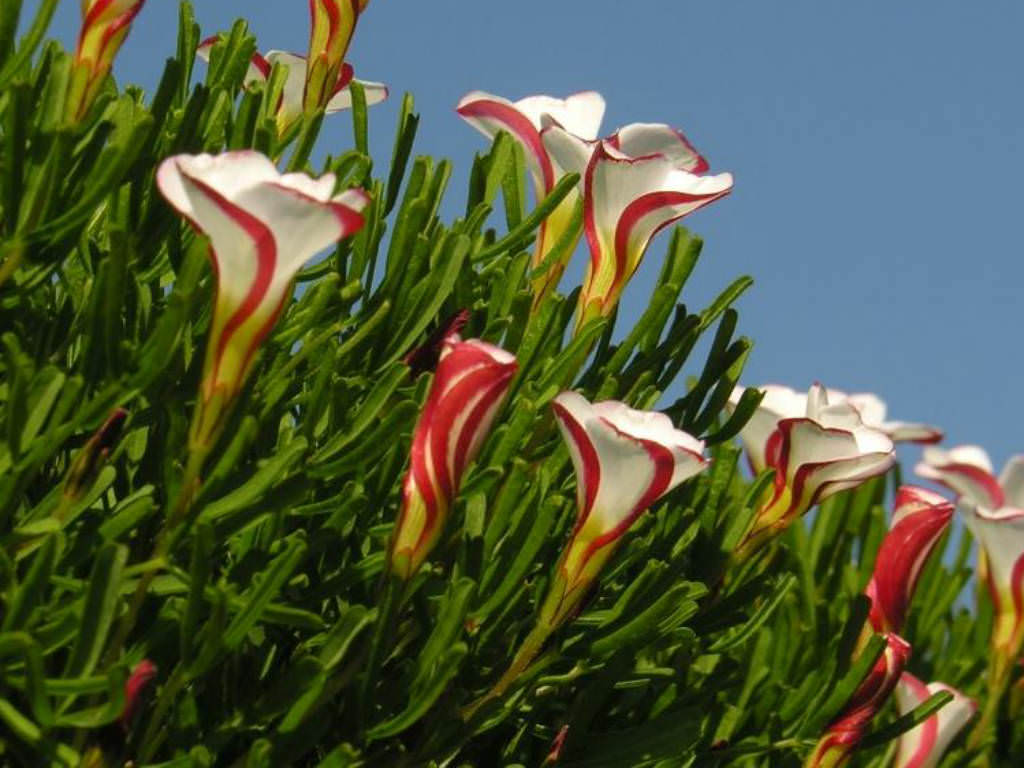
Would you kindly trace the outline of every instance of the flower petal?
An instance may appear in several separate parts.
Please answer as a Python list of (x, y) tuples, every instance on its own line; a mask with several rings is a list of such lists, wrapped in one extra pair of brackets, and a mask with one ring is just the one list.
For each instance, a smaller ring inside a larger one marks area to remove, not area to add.
[[(389, 88), (382, 83), (360, 80), (355, 80), (362, 86), (367, 106), (379, 103), (387, 99), (389, 94)], [(347, 84), (336, 92), (327, 105), (325, 110), (328, 114), (352, 108), (351, 90)]]
[(556, 183), (556, 173), (541, 140), (539, 118), (535, 124), (532, 116), (521, 111), (517, 105), (507, 99), (480, 91), (472, 91), (464, 96), (456, 106), (456, 112), (471, 125), (491, 140), (501, 131), (506, 131), (523, 146), (526, 161), (534, 180), (538, 196), (544, 196)]
[(709, 165), (682, 133), (666, 124), (656, 123), (632, 123), (618, 130), (606, 141), (627, 156), (634, 157), (660, 155), (671, 161), (676, 168), (695, 174), (702, 174), (708, 171)]
[(566, 130), (582, 139), (593, 140), (598, 136), (606, 105), (602, 96), (594, 91), (585, 91), (570, 95), (564, 99), (560, 99), (544, 95), (529, 96), (519, 100), (513, 105), (528, 118), (538, 130), (544, 125), (544, 118), (549, 117)]
[(921, 570), (950, 521), (954, 510), (954, 504), (939, 494), (914, 486), (902, 486), (896, 493), (895, 508), (890, 529), (879, 548), (871, 581), (866, 591), (872, 601), (870, 619), (875, 631), (901, 631)]
[(999, 481), (1004, 497), (1004, 503), (1009, 506), (1024, 510), (1024, 455), (1011, 456), (1005, 465), (999, 477)]
[(894, 692), (900, 715), (906, 715), (937, 692), (946, 691), (953, 695), (953, 699), (925, 721), (900, 737), (893, 768), (935, 768), (953, 740), (975, 714), (977, 706), (973, 700), (951, 687), (936, 681), (927, 685), (909, 673), (904, 672)]
[(575, 392), (564, 392), (554, 399), (554, 409), (577, 471), (578, 485), (581, 489), (579, 527), (586, 525), (600, 546), (625, 532), (636, 517), (663, 495), (680, 483), (703, 470), (708, 465), (702, 454), (704, 446), (702, 442), (675, 428), (665, 414), (638, 411), (618, 402), (611, 401), (593, 404)]
[(922, 454), (922, 461), (916, 465), (915, 471), (919, 476), (939, 483), (948, 487), (968, 502), (982, 505), (990, 509), (996, 509), (1004, 505), (1004, 495), (987, 454), (979, 445), (961, 445), (948, 450), (930, 446), (925, 448)]

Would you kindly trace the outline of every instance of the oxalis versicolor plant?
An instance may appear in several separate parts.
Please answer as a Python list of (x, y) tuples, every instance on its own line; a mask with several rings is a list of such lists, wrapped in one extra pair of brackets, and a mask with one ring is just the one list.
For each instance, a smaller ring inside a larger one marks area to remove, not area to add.
[[(700, 312), (678, 302), (702, 244), (680, 227), (656, 242), (666, 248), (659, 282), (634, 328), (616, 328), (617, 301), (658, 231), (732, 189), (680, 133), (664, 125), (631, 124), (599, 140), (604, 101), (594, 92), (510, 101), (476, 91), (456, 111), (494, 142), (474, 160), (464, 217), (446, 223), (437, 215), (451, 166), (412, 153), (418, 119), (405, 96), (390, 163), (381, 173), (367, 154), (367, 105), (388, 96), (384, 85), (356, 80), (345, 55), (365, 0), (312, 0), (309, 56), (259, 52), (244, 23), (205, 39), (184, 2), (177, 45), (154, 94), (116, 87), (109, 69), (142, 0), (85, 0), (77, 51), (42, 42), (57, 0), (43, 0), (19, 41), (20, 0), (0, 0), (0, 419), (0, 763), (33, 766), (883, 766), (1024, 765), (1024, 681), (1018, 668), (1024, 625), (1024, 459), (1014, 459), (998, 478), (980, 447), (926, 448), (918, 473), (953, 490), (972, 536), (949, 536), (955, 501), (900, 481), (893, 441), (938, 442), (938, 429), (886, 420), (883, 402), (869, 395), (737, 386), (750, 348), (731, 306), (752, 281), (741, 277)], [(356, 143), (312, 169), (310, 157), (324, 119), (349, 108)], [(591, 257), (583, 285), (559, 294), (561, 272), (582, 237)], [(665, 406), (662, 393), (685, 374), (686, 395)], [(977, 583), (970, 584), (972, 539), (979, 543)], [(707, 333), (706, 359), (690, 354)]]

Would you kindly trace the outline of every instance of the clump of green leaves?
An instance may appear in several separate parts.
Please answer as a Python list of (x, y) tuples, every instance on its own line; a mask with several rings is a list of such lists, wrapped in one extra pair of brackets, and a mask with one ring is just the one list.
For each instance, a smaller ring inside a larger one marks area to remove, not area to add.
[[(751, 349), (732, 306), (752, 281), (739, 277), (707, 308), (692, 310), (679, 300), (701, 254), (701, 239), (679, 228), (671, 236), (656, 289), (634, 328), (599, 320), (567, 342), (576, 297), (553, 294), (531, 313), (529, 250), (539, 224), (575, 182), (569, 177), (530, 211), (521, 152), (506, 135), (474, 160), (464, 217), (445, 223), (437, 213), (451, 174), (449, 162), (412, 154), (418, 119), (410, 95), (403, 102), (390, 163), (380, 171), (368, 153), (366, 106), (354, 85), (355, 149), (333, 148), (320, 169), (309, 164), (320, 117), (292, 136), (279, 139), (274, 117), (282, 76), (243, 89), (242, 79), (255, 43), (241, 21), (215, 45), (204, 81), (193, 84), (192, 57), (200, 36), (188, 3), (182, 5), (178, 47), (153, 95), (108, 83), (82, 123), (68, 126), (61, 113), (71, 57), (54, 42), (40, 43), (54, 3), (43, 2), (27, 36), (15, 45), (13, 31), (0, 23), (0, 507), (0, 755), (24, 765), (119, 764), (309, 766), (540, 765), (561, 731), (560, 766), (797, 765), (867, 671), (849, 660), (865, 611), (861, 593), (884, 525), (884, 479), (829, 502), (808, 528), (795, 525), (767, 555), (724, 581), (724, 569), (766, 482), (743, 479), (733, 439), (756, 400), (726, 418), (722, 410)], [(170, 154), (253, 147), (293, 169), (336, 173), (341, 186), (362, 186), (373, 197), (363, 230), (298, 276), (299, 288), (267, 343), (167, 558), (148, 559), (181, 480), (213, 289), (204, 239), (182, 223), (154, 190), (154, 168)], [(554, 637), (514, 691), (482, 718), (466, 723), (461, 709), (491, 686), (527, 631), (575, 514), (574, 479), (547, 405), (565, 387), (651, 409), (683, 374), (692, 377), (685, 396), (665, 408), (678, 425), (710, 443), (713, 469), (667, 496), (636, 524), (582, 614)], [(430, 383), (402, 359), (463, 308), (472, 313), (465, 332), (515, 351), (522, 367), (503, 416), (462, 490), (453, 520), (393, 626), (381, 623), (382, 577), (413, 425)], [(932, 559), (908, 631), (917, 672), (979, 693), (988, 625), (953, 602), (969, 577), (965, 543), (950, 564)], [(125, 721), (125, 679), (142, 658), (159, 669), (133, 716)], [(99, 428), (117, 408), (128, 412), (120, 439), (77, 474)], [(856, 759), (880, 765), (887, 746), (913, 721), (879, 728)], [(116, 630), (141, 579), (153, 579), (131, 634), (119, 639)], [(1017, 733), (1000, 741), (1009, 766), (1024, 748)], [(705, 334), (711, 341), (704, 360), (692, 354)]]

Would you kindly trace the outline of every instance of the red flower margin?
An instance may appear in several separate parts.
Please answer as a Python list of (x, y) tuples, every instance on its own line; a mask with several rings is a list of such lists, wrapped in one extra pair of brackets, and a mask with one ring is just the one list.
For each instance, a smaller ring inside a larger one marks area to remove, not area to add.
[(634, 521), (664, 494), (705, 469), (709, 462), (703, 457), (704, 443), (676, 428), (668, 417), (660, 413), (635, 410), (617, 401), (591, 403), (576, 392), (564, 392), (554, 399), (553, 407), (574, 466), (577, 482), (577, 521), (569, 541), (561, 556), (547, 597), (540, 611), (539, 624), (551, 631), (574, 614), (588, 591)]
[(111, 69), (114, 59), (130, 30), (130, 25), (143, 6), (145, 0), (86, 0), (83, 4), (83, 21), (77, 44), (66, 101), (66, 113), (70, 120), (78, 121), (88, 110)]
[[(848, 402), (831, 403), (824, 387), (816, 383), (808, 392), (804, 416), (782, 418), (775, 421), (777, 404), (767, 398), (741, 434), (755, 469), (774, 469), (774, 484), (759, 507), (753, 524), (737, 554), (741, 558), (751, 554), (781, 532), (815, 505), (838, 492), (854, 488), (866, 481), (887, 471), (895, 462), (893, 442), (887, 435), (864, 424), (857, 410)], [(737, 388), (729, 402), (734, 406), (743, 391)], [(766, 429), (773, 421), (776, 425), (765, 437)]]
[[(286, 76), (277, 108), (278, 131), (282, 135), (290, 129), (303, 114), (303, 98), (307, 72), (307, 59), (300, 55), (278, 50), (270, 50), (266, 54), (254, 53), (244, 80), (245, 85), (265, 82), (269, 77), (275, 62), (280, 64), (286, 69)], [(330, 114), (351, 108), (352, 100), (350, 85), (353, 81), (358, 82), (363, 89), (367, 105), (372, 105), (383, 101), (390, 95), (387, 86), (382, 83), (354, 79), (353, 66), (344, 62), (338, 72), (337, 78), (324, 106), (325, 113)], [(197, 56), (208, 63), (212, 48), (219, 38), (214, 36), (201, 42), (197, 49)]]
[(897, 490), (894, 513), (890, 528), (878, 551), (872, 577), (865, 591), (871, 601), (869, 621), (875, 632), (901, 632), (908, 607), (924, 564), (951, 520), (955, 504), (936, 493), (916, 486), (904, 486)]
[(310, 258), (340, 239), (358, 231), (364, 223), (360, 211), (369, 202), (365, 192), (354, 188), (335, 194), (336, 179), (329, 173), (316, 180), (302, 173), (281, 174), (269, 159), (254, 151), (237, 151), (217, 155), (178, 155), (165, 160), (158, 169), (157, 185), (168, 202), (210, 239), (210, 253), (217, 279), (216, 301), (205, 356), (199, 406), (189, 439), (193, 449), (207, 451), (222, 429), (227, 410), (244, 383), (258, 348), (271, 330), (291, 292), (293, 277)]
[(395, 575), (405, 580), (415, 574), (437, 542), (447, 520), (467, 466), (474, 459), (488, 434), (518, 367), (514, 356), (500, 348), (479, 340), (461, 341), (458, 335), (451, 335), (445, 340), (433, 382), (415, 429), (411, 451), (410, 467), (403, 482), (402, 505), (390, 548), (390, 568)]
[(962, 445), (946, 450), (936, 447), (925, 448), (921, 461), (916, 465), (915, 471), (919, 476), (950, 488), (967, 504), (976, 504), (991, 510), (1007, 506), (1024, 508), (1024, 456), (1014, 456), (1008, 460), (1000, 474), (996, 476), (990, 458), (984, 449), (976, 445)]
[(888, 633), (885, 637), (886, 647), (872, 669), (854, 693), (844, 710), (828, 727), (812, 753), (805, 762), (805, 768), (840, 768), (848, 763), (853, 751), (863, 738), (873, 718), (886, 702), (899, 680), (911, 652), (911, 646), (897, 635)]
[(734, 183), (730, 173), (702, 177), (696, 173), (707, 169), (707, 164), (679, 132), (660, 124), (634, 124), (599, 142), (588, 142), (553, 123), (543, 131), (543, 142), (547, 151), (566, 172), (581, 173), (584, 231), (590, 253), (590, 259), (579, 301), (577, 328), (592, 318), (608, 316), (616, 306), (625, 286), (638, 267), (654, 235), (663, 228), (729, 193)]
[(977, 709), (975, 702), (952, 687), (936, 682), (926, 684), (909, 673), (904, 672), (895, 689), (895, 698), (901, 715), (906, 715), (937, 693), (945, 691), (953, 695), (953, 699), (919, 725), (903, 734), (899, 740), (893, 768), (935, 768), (954, 739), (973, 717)]
[[(604, 99), (594, 91), (580, 92), (561, 99), (543, 95), (530, 96), (515, 102), (481, 91), (474, 91), (465, 95), (456, 106), (456, 112), (475, 128), (491, 140), (504, 130), (521, 145), (534, 185), (535, 196), (539, 201), (549, 194), (565, 172), (546, 150), (541, 138), (541, 130), (545, 125), (558, 124), (582, 139), (591, 140), (597, 137), (605, 109)], [(556, 244), (568, 231), (579, 196), (578, 191), (571, 191), (541, 224), (532, 261), (534, 270), (544, 264)], [(546, 272), (534, 279), (534, 307), (556, 286), (575, 248), (576, 242), (571, 242), (562, 259), (550, 265)]]

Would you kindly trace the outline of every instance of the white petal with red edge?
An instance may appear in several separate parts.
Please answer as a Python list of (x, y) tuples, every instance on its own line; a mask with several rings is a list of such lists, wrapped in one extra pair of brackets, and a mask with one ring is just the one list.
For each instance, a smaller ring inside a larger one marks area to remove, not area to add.
[(996, 510), (989, 510), (976, 505), (961, 505), (964, 522), (986, 554), (989, 576), (993, 583), (1000, 591), (1013, 592), (1022, 585), (1015, 583), (1014, 577), (1017, 576), (1018, 563), (1024, 559), (1024, 509), (1006, 507)]
[(657, 154), (663, 156), (679, 169), (696, 174), (705, 173), (709, 167), (707, 162), (696, 150), (683, 134), (667, 124), (655, 123), (633, 123), (619, 129), (608, 139), (609, 143), (625, 155), (633, 158)]
[[(379, 103), (387, 99), (390, 91), (385, 84), (357, 79), (356, 81), (362, 86), (367, 106)], [(325, 113), (332, 113), (352, 108), (352, 97), (350, 88), (346, 85), (330, 99), (325, 109)]]
[(578, 173), (582, 178), (597, 142), (586, 140), (571, 133), (558, 125), (547, 125), (541, 132), (542, 142), (555, 167), (567, 173)]
[(943, 484), (962, 497), (967, 502), (983, 505), (991, 509), (1001, 507), (1004, 502), (1002, 490), (996, 477), (990, 459), (982, 447), (974, 445), (963, 445), (947, 450), (932, 446), (926, 447), (922, 454), (922, 460), (915, 466), (915, 472), (922, 477)]
[[(585, 221), (589, 237), (596, 235), (602, 252), (620, 263), (619, 279), (628, 279), (636, 268), (643, 253), (651, 239), (658, 230), (730, 192), (733, 185), (733, 177), (727, 173), (711, 176), (699, 176), (676, 169), (669, 160), (659, 156), (631, 159), (616, 156), (606, 142), (601, 142), (595, 149), (586, 172), (585, 191), (590, 208), (585, 210)], [(591, 240), (591, 250), (596, 244)]]
[[(766, 385), (757, 389), (764, 393), (763, 399), (741, 432), (740, 436), (755, 471), (760, 472), (765, 468), (765, 446), (770, 435), (774, 432), (782, 418), (793, 418), (805, 415), (807, 407), (807, 395), (784, 386), (776, 385)], [(730, 409), (734, 409), (746, 388), (738, 386), (733, 391), (729, 400)]]
[(906, 715), (937, 692), (946, 691), (953, 695), (953, 699), (925, 721), (901, 736), (898, 744), (897, 753), (893, 764), (894, 768), (935, 768), (953, 740), (975, 714), (977, 707), (975, 702), (952, 687), (936, 682), (926, 684), (908, 673), (903, 673), (894, 693), (901, 716)]
[(1010, 458), (1005, 465), (999, 477), (999, 483), (1003, 491), (1005, 505), (1024, 510), (1024, 455), (1015, 455)]
[[(265, 81), (269, 73), (270, 65), (266, 58), (258, 53), (253, 53), (243, 83), (247, 85), (253, 83)], [(196, 49), (196, 54), (199, 59), (207, 63), (209, 62), (210, 53), (214, 45), (218, 40), (217, 35), (202, 41)]]
[(803, 488), (793, 490), (795, 496), (798, 490), (802, 495), (813, 492), (813, 500), (821, 501), (837, 492), (854, 487), (865, 480), (883, 473), (889, 469), (895, 461), (892, 442), (883, 434), (862, 428), (854, 432), (824, 426), (808, 418), (783, 421), (789, 428), (789, 452), (786, 458), (787, 482), (792, 486), (801, 467), (805, 467)]
[[(662, 495), (705, 468), (708, 462), (702, 455), (704, 443), (677, 429), (664, 414), (638, 411), (618, 402), (610, 401), (592, 404), (576, 392), (563, 392), (555, 398), (556, 414), (576, 470), (580, 507), (589, 524), (602, 532), (610, 532), (623, 525)], [(655, 455), (666, 460), (663, 465)]]
[(514, 106), (528, 118), (538, 130), (544, 126), (544, 117), (548, 116), (568, 131), (583, 139), (593, 140), (597, 138), (605, 110), (605, 101), (599, 93), (592, 91), (586, 91), (570, 95), (565, 100), (543, 95), (529, 96), (515, 102)]
[(167, 200), (210, 238), (218, 268), (218, 295), (232, 303), (240, 302), (247, 293), (256, 273), (258, 261), (253, 255), (253, 234), (224, 207), (223, 201), (259, 222), (273, 238), (275, 250), (273, 277), (267, 292), (269, 298), (279, 294), (308, 259), (349, 232), (366, 202), (365, 193), (351, 190), (332, 199), (335, 180), (330, 174), (315, 180), (301, 174), (281, 174), (268, 158), (254, 151), (237, 151), (216, 155), (179, 155), (164, 161), (158, 170), (157, 183)]

